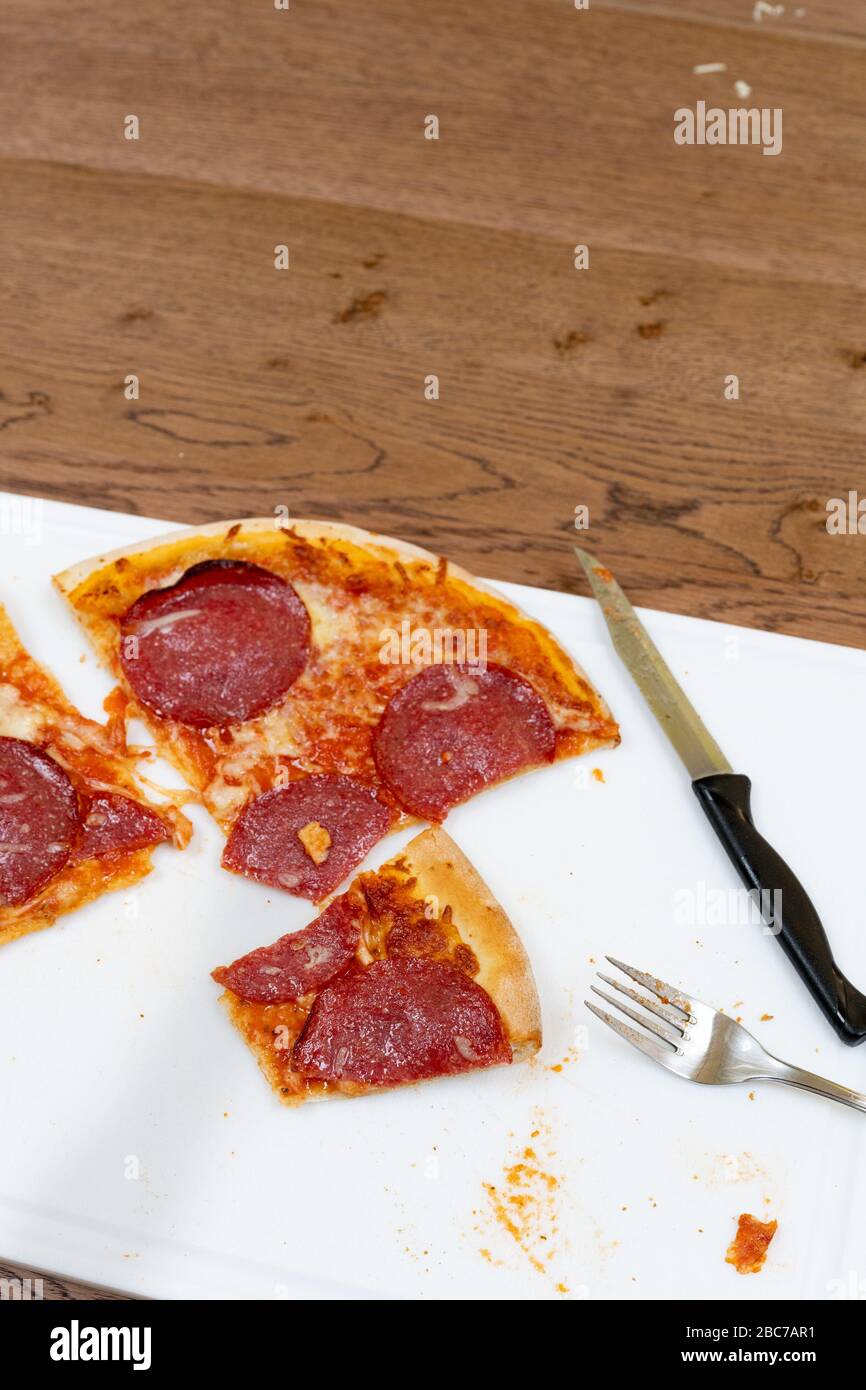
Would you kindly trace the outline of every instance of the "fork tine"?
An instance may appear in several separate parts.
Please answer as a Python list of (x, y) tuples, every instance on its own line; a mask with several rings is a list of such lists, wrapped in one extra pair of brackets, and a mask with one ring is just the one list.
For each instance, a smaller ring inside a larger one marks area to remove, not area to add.
[(656, 1001), (656, 999), (647, 997), (632, 989), (613, 978), (599, 971), (598, 978), (619, 992), (625, 995), (652, 1013), (668, 1022), (682, 1034), (686, 1022), (680, 1010)]
[(630, 1027), (622, 1021), (613, 1017), (605, 1011), (585, 999), (584, 1003), (591, 1013), (604, 1022), (614, 1031), (625, 1040), (654, 1060), (668, 1066), (674, 1055), (669, 1048), (665, 1048), (646, 1035), (638, 1032)]
[(606, 956), (607, 961), (622, 971), (632, 979), (647, 989), (664, 1003), (678, 1009), (686, 1015), (690, 1015), (690, 1007), (689, 1002), (676, 987), (668, 984), (657, 977), (636, 969), (613, 957)]
[(614, 1008), (623, 1013), (633, 1021), (667, 1043), (676, 1051), (681, 1038), (672, 1036), (672, 1027), (664, 1022), (660, 1022), (653, 1018), (642, 1016), (624, 1004), (592, 985), (591, 989)]

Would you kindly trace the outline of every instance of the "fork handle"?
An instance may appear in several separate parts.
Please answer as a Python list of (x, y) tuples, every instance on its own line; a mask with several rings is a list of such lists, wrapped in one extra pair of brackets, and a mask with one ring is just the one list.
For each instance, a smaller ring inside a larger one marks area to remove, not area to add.
[(840, 1039), (851, 1046), (866, 1040), (866, 999), (837, 967), (821, 920), (804, 887), (774, 848), (761, 836), (752, 819), (750, 803), (751, 782), (747, 776), (731, 773), (718, 773), (694, 780), (692, 785), (704, 811), (748, 891), (757, 895), (761, 914)]
[(760, 1073), (760, 1079), (773, 1080), (827, 1097), (866, 1113), (866, 1095), (847, 1088), (803, 1069), (792, 1066), (769, 1054), (773, 1063), (773, 1069)]

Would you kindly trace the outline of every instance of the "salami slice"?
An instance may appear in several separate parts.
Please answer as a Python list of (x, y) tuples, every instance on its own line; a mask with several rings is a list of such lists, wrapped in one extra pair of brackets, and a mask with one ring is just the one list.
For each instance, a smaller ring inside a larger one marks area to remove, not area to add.
[(44, 751), (24, 740), (0, 737), (0, 905), (17, 906), (28, 901), (67, 863), (79, 829), (80, 813), (75, 788), (63, 768)]
[(191, 567), (176, 584), (141, 595), (121, 620), (121, 663), (128, 682), (142, 704), (160, 716), (197, 728), (220, 727), (249, 720), (278, 702), (304, 669), (309, 653), (311, 625), (307, 610), (292, 586), (277, 575), (258, 566), (241, 561), (210, 561)]
[(354, 969), (330, 983), (318, 996), (293, 1051), (292, 1066), (301, 1075), (323, 1081), (349, 1080), (373, 1086), (388, 1086), (511, 1062), (512, 1055), (500, 1015), (488, 993), (452, 965), (416, 958), (399, 957), (377, 961), (363, 969)]
[(348, 776), (324, 774), (300, 779), (261, 794), (245, 806), (231, 830), (222, 858), (224, 868), (316, 902), (334, 890), (388, 831), (393, 816), (377, 798), (375, 790)]
[(555, 728), (544, 701), (526, 680), (505, 668), (491, 663), (485, 669), (454, 665), (436, 665), (425, 668), (391, 697), (374, 735), (374, 759), (383, 782), (408, 811), (434, 821), (442, 821), (450, 808), (483, 788), (528, 767), (552, 761), (555, 751)]
[(353, 962), (360, 938), (361, 906), (344, 894), (329, 905), (318, 919), (302, 930), (284, 936), (272, 945), (255, 950), (230, 965), (213, 971), (212, 977), (241, 998), (252, 1002), (269, 1003), (293, 1001), (312, 991), (318, 991), (340, 974)]
[(169, 827), (155, 811), (131, 798), (117, 794), (100, 792), (91, 798), (83, 819), (80, 837), (71, 855), (75, 862), (150, 847), (170, 838)]

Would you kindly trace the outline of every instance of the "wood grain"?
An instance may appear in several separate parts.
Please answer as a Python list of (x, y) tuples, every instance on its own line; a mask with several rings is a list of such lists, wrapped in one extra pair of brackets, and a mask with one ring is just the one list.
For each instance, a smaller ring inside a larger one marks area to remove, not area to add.
[(17, 1299), (16, 1286), (20, 1286), (19, 1293), (29, 1288), (31, 1299), (41, 1292), (41, 1297), (46, 1301), (85, 1301), (89, 1300), (110, 1301), (128, 1301), (134, 1296), (93, 1286), (15, 1265), (0, 1262), (0, 1279), (9, 1296), (3, 1301), (13, 1301)]
[(771, 37), (777, 35), (846, 42), (866, 40), (866, 9), (856, 0), (813, 0), (813, 4), (781, 3), (777, 0), (764, 0), (763, 4), (750, 0), (671, 0), (667, 3), (658, 3), (654, 0), (591, 0), (592, 7), (617, 10), (626, 13), (664, 17), (685, 21), (704, 20), (707, 26), (722, 29), (737, 27), (752, 30), (759, 28), (761, 33)]
[[(866, 183), (861, 129), (866, 51), (850, 43), (805, 42), (767, 24), (714, 29), (711, 47), (706, 24), (595, 5), (581, 13), (562, 0), (473, 0), (439, 0), (431, 7), (402, 0), (295, 0), (291, 11), (213, 0), (205, 8), (141, 0), (120, 24), (113, 0), (79, 0), (73, 23), (66, 0), (42, 0), (39, 23), (22, 0), (0, 0), (8, 13), (5, 42), (9, 79), (0, 91), (0, 153), (127, 173), (147, 173), (461, 222), (542, 233), (567, 246), (582, 241), (864, 285), (866, 273), (854, 250), (866, 218)], [(672, 112), (701, 98), (735, 103), (732, 81), (749, 80), (755, 106), (784, 107), (784, 154), (764, 159), (758, 149), (675, 147)], [(121, 123), (128, 112), (141, 118), (141, 141), (124, 140)], [(695, 76), (692, 67), (706, 61), (727, 61), (726, 76)], [(432, 111), (442, 121), (439, 141), (422, 138), (423, 118)]]
[[(194, 522), (289, 507), (291, 514), (346, 518), (446, 550), (482, 573), (569, 589), (578, 584), (569, 545), (576, 505), (590, 506), (591, 539), (639, 602), (826, 638), (859, 642), (851, 609), (863, 615), (862, 537), (827, 535), (825, 501), (856, 485), (866, 434), (866, 294), (849, 288), (598, 246), (586, 273), (574, 270), (570, 247), (545, 237), (152, 178), (3, 160), (0, 181), (8, 278), (29, 292), (3, 307), (1, 470), (7, 486)], [(291, 241), (291, 270), (275, 272), (272, 247), (286, 235)], [(141, 378), (141, 399), (127, 402), (121, 387), (130, 371)], [(429, 372), (440, 377), (440, 400), (425, 401), (422, 386)], [(741, 377), (741, 400), (723, 399), (727, 373)], [(65, 211), (61, 255), (51, 208), (59, 201)]]
[[(570, 550), (575, 506), (590, 507), (589, 545), (609, 563), (638, 603), (854, 645), (864, 643), (866, 536), (827, 534), (826, 500), (866, 486), (866, 272), (863, 265), (866, 12), (859, 0), (813, 0), (757, 22), (747, 0), (682, 0), (682, 4), (596, 0), (582, 13), (566, 0), (440, 0), (428, 7), (397, 0), (292, 0), (291, 10), (216, 0), (203, 7), (142, 0), (121, 15), (107, 0), (0, 1), (6, 76), (0, 104), (0, 487), (191, 523), (274, 510), (349, 520), (429, 545), (489, 576), (581, 590)], [(734, 80), (750, 83), (750, 104), (784, 109), (784, 152), (772, 159), (753, 148), (676, 147), (672, 113), (683, 104), (739, 105)], [(423, 118), (434, 112), (442, 124), (438, 142), (423, 139)], [(142, 139), (123, 140), (122, 121), (138, 114)], [(590, 269), (574, 270), (573, 247), (590, 245)], [(289, 245), (291, 269), (274, 270), (274, 246)], [(727, 374), (740, 377), (741, 399), (723, 399)], [(127, 374), (140, 377), (140, 400), (124, 399)], [(428, 375), (439, 377), (440, 399), (424, 399)], [(695, 65), (724, 62), (724, 74), (694, 74)]]

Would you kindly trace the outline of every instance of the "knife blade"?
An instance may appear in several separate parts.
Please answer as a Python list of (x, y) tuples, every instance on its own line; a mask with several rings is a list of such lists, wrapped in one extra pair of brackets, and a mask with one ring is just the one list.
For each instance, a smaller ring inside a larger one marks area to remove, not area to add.
[(575, 551), (601, 608), (616, 650), (633, 677), (651, 710), (685, 765), (693, 781), (712, 773), (731, 773), (732, 767), (664, 661), (613, 574), (586, 551), (574, 546)]
[(693, 789), (711, 825), (765, 921), (841, 1040), (852, 1046), (866, 1040), (866, 997), (845, 977), (835, 961), (824, 927), (803, 885), (783, 859), (755, 827), (751, 812), (751, 782), (747, 776), (735, 772), (673, 675), (610, 570), (587, 551), (573, 547), (600, 607), (616, 650), (689, 773)]

